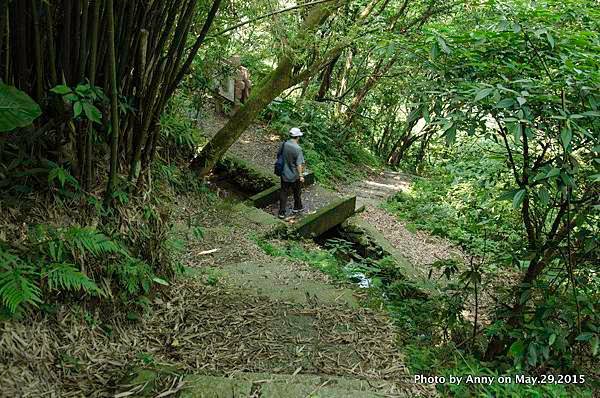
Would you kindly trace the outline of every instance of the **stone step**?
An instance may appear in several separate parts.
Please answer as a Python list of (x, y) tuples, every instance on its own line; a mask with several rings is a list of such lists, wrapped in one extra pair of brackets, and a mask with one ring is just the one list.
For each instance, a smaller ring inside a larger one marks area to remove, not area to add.
[(228, 377), (201, 375), (192, 375), (185, 378), (186, 385), (182, 391), (180, 397), (185, 398), (238, 398), (246, 397), (277, 398), (283, 397), (294, 398), (318, 397), (323, 398), (363, 398), (388, 397), (403, 397), (407, 395), (400, 392), (395, 385), (384, 381), (373, 381), (353, 379), (322, 375), (288, 375), (264, 373), (238, 373)]

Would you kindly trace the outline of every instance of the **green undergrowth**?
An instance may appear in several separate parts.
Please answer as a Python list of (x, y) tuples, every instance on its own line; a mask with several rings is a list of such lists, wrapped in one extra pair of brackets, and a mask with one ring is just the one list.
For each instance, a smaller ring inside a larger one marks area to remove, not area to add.
[(262, 115), (263, 120), (269, 122), (272, 129), (280, 133), (283, 141), (287, 136), (287, 132), (292, 127), (300, 127), (305, 133), (301, 141), (308, 168), (313, 171), (318, 181), (326, 187), (331, 187), (339, 183), (348, 183), (359, 179), (364, 176), (365, 166), (373, 168), (377, 167), (381, 164), (374, 155), (358, 143), (345, 137), (350, 135), (343, 123), (337, 121), (331, 113), (331, 109), (321, 103), (309, 101), (295, 103), (287, 100), (272, 102)]
[[(132, 320), (148, 309), (151, 298), (157, 289), (165, 287), (185, 269), (179, 259), (190, 239), (202, 239), (202, 226), (185, 221), (177, 202), (182, 195), (191, 196), (197, 208), (208, 206), (216, 199), (198, 177), (188, 169), (186, 159), (199, 143), (200, 135), (196, 128), (189, 123), (180, 103), (187, 100), (176, 96), (161, 119), (160, 145), (166, 149), (157, 152), (157, 158), (151, 167), (147, 194), (138, 195), (134, 186), (128, 183), (124, 176), (119, 179), (111, 205), (107, 206), (101, 195), (103, 187), (84, 190), (75, 176), (76, 170), (67, 163), (59, 164), (49, 160), (40, 162), (24, 158), (15, 169), (3, 176), (12, 189), (0, 193), (0, 209), (10, 216), (0, 220), (0, 317), (5, 318), (18, 318), (35, 311), (53, 313), (61, 304), (119, 308), (129, 311)], [(99, 175), (100, 184), (105, 176)]]
[[(480, 353), (485, 347), (485, 340), (481, 335), (472, 340), (472, 324), (464, 318), (466, 289), (461, 283), (451, 282), (443, 289), (444, 294), (426, 296), (418, 293), (418, 286), (402, 277), (392, 258), (366, 259), (360, 256), (354, 243), (339, 238), (327, 239), (321, 247), (306, 246), (300, 242), (280, 241), (270, 241), (254, 238), (259, 247), (267, 254), (274, 257), (283, 257), (303, 262), (341, 282), (360, 284), (362, 279), (356, 277), (358, 273), (369, 280), (368, 288), (364, 289), (368, 294), (362, 304), (374, 308), (386, 308), (397, 327), (398, 345), (403, 351), (412, 374), (445, 376), (448, 381), (451, 376), (506, 376), (529, 375), (518, 363), (486, 363), (476, 358), (475, 353)], [(468, 383), (452, 384), (448, 382), (435, 386), (442, 396), (472, 397), (592, 397), (585, 388), (563, 385), (538, 385), (494, 382), (490, 385)]]
[(307, 263), (312, 267), (334, 278), (339, 280), (344, 278), (344, 273), (340, 263), (334, 255), (329, 251), (316, 249), (312, 250), (307, 250), (301, 243), (295, 242), (281, 242), (273, 243), (263, 239), (255, 238), (254, 239), (258, 246), (268, 255), (274, 257), (282, 257)]
[(467, 250), (471, 254), (488, 257), (493, 254), (494, 259), (505, 263), (511, 260), (510, 249), (521, 241), (522, 237), (518, 213), (513, 209), (506, 192), (511, 182), (504, 165), (505, 158), (498, 156), (481, 157), (480, 151), (497, 149), (493, 143), (479, 140), (465, 143), (468, 149), (442, 148), (433, 153), (436, 157), (435, 166), (431, 166), (426, 172), (426, 178), (414, 179), (410, 190), (399, 193), (383, 204), (384, 208), (401, 219), (407, 221), (409, 231), (425, 230), (435, 235), (449, 239)]

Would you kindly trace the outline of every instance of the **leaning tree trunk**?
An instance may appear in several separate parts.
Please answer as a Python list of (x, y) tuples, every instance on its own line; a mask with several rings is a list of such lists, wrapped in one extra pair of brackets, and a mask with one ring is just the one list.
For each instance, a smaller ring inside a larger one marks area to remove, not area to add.
[(200, 175), (204, 176), (208, 174), (225, 153), (235, 142), (263, 109), (285, 90), (291, 86), (293, 63), (287, 58), (282, 61), (264, 84), (259, 89), (255, 90), (248, 100), (217, 133), (203, 149), (198, 158), (194, 161), (192, 166), (198, 169)]
[[(255, 90), (248, 100), (217, 133), (204, 148), (192, 164), (192, 168), (196, 168), (201, 176), (207, 176), (217, 163), (253, 121), (263, 109), (285, 90), (295, 85), (312, 74), (316, 73), (330, 62), (332, 58), (327, 58), (327, 62), (322, 64), (318, 61), (311, 65), (302, 73), (294, 74), (294, 68), (297, 67), (289, 56), (284, 55), (277, 67), (259, 88)], [(310, 34), (314, 29), (322, 24), (331, 12), (330, 6), (324, 5), (315, 8), (308, 14), (303, 24), (301, 36)]]

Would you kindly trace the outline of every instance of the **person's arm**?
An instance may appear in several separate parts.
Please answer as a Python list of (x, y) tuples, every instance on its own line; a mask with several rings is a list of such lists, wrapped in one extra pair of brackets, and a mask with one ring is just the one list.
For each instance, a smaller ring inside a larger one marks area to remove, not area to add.
[(304, 177), (305, 161), (302, 150), (300, 150), (300, 152), (296, 161), (296, 166), (299, 174), (299, 178), (300, 182), (304, 183)]
[(297, 169), (300, 177), (299, 178), (300, 182), (304, 183), (304, 164), (301, 164), (297, 166)]

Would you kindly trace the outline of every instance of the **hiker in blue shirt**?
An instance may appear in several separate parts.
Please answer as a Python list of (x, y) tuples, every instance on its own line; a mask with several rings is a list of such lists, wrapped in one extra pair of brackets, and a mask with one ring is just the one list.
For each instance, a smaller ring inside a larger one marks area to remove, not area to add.
[(299, 213), (304, 211), (301, 198), (301, 189), (304, 182), (304, 166), (305, 162), (302, 150), (299, 144), (299, 139), (303, 136), (303, 132), (298, 128), (292, 128), (289, 133), (291, 138), (284, 142), (281, 147), (278, 154), (278, 161), (275, 166), (276, 174), (281, 176), (281, 181), (279, 218), (284, 219), (287, 214), (287, 198), (290, 190), (293, 191), (294, 202), (293, 213)]

